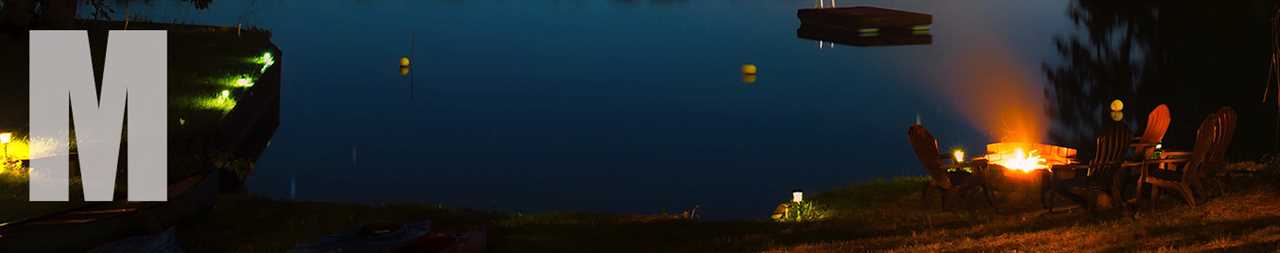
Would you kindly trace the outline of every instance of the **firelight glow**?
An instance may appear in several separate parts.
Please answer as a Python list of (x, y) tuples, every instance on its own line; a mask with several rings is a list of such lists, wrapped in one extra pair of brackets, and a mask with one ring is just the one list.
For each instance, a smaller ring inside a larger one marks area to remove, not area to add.
[(1038, 155), (1038, 150), (1033, 150), (1030, 152), (1026, 152), (1021, 148), (1017, 148), (1011, 153), (999, 154), (992, 157), (991, 158), (992, 163), (1000, 165), (1006, 168), (1027, 172), (1042, 168), (1047, 168), (1048, 166), (1046, 159)]

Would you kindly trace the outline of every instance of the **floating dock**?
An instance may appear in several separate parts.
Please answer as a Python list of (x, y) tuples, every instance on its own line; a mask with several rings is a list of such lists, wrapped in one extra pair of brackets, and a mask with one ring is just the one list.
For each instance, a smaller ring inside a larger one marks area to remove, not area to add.
[(801, 26), (797, 31), (797, 37), (846, 45), (861, 46), (925, 45), (933, 43), (929, 28), (932, 23), (932, 15), (873, 7), (858, 6), (856, 7), (842, 7), (801, 9), (797, 11), (797, 15), (801, 22)]
[(926, 27), (932, 24), (932, 16), (927, 14), (863, 6), (854, 7), (816, 8), (798, 10), (797, 15), (803, 26), (830, 29), (841, 29), (851, 31), (857, 31), (866, 29), (893, 30), (909, 30), (922, 26)]

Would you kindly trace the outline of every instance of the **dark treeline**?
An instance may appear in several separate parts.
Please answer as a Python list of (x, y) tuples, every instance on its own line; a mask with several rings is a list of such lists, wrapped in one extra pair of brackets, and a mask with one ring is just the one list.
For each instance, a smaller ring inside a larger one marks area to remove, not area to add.
[[(125, 7), (134, 3), (150, 4), (152, 0), (0, 0), (0, 26), (10, 33), (24, 32), (30, 29), (65, 29), (74, 28), (75, 20), (78, 16), (78, 11), (85, 6), (91, 7), (92, 12), (88, 14), (97, 19), (108, 19), (116, 12), (116, 8)], [(196, 9), (203, 10), (209, 7), (213, 0), (183, 0)], [(114, 4), (107, 3), (113, 1)]]
[[(1276, 152), (1279, 147), (1275, 82), (1267, 78), (1274, 34), (1272, 23), (1277, 4), (1274, 0), (1258, 0), (1217, 2), (1141, 0), (1133, 1), (1077, 0), (1071, 2), (1067, 13), (1077, 28), (1076, 33), (1060, 35), (1054, 40), (1063, 62), (1044, 64), (1044, 71), (1050, 83), (1045, 92), (1048, 101), (1046, 111), (1055, 124), (1050, 133), (1051, 141), (1071, 146), (1092, 147), (1093, 130), (1110, 121), (1108, 105), (1113, 98), (1125, 101), (1125, 120), (1135, 132), (1142, 132), (1148, 112), (1160, 103), (1169, 104), (1174, 119), (1165, 137), (1165, 143), (1174, 148), (1188, 149), (1200, 120), (1222, 106), (1232, 106), (1240, 115), (1239, 126), (1230, 151), (1233, 159), (1251, 159), (1263, 154)], [(1272, 94), (1263, 100), (1269, 86)]]

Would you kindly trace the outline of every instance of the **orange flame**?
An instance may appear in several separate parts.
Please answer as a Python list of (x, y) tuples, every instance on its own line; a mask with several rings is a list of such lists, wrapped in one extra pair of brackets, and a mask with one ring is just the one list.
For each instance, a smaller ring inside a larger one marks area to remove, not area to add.
[(1048, 167), (1047, 160), (1039, 155), (1037, 150), (1031, 150), (1030, 152), (1026, 152), (1021, 148), (1016, 148), (1012, 153), (1000, 153), (989, 156), (988, 159), (993, 163), (1002, 166), (1006, 168), (1018, 170), (1024, 172), (1030, 172), (1034, 170)]

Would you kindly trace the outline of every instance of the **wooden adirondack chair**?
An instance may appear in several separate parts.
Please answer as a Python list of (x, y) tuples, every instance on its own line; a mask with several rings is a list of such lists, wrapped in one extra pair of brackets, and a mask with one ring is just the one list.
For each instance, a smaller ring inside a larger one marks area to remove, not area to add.
[(1207, 186), (1214, 188), (1213, 192), (1224, 195), (1228, 186), (1227, 178), (1229, 171), (1227, 171), (1228, 162), (1226, 158), (1227, 152), (1231, 144), (1236, 126), (1237, 116), (1234, 110), (1229, 107), (1222, 107), (1216, 113), (1219, 124), (1219, 128), (1213, 145), (1206, 160), (1201, 173), (1201, 178), (1206, 179)]
[(1152, 207), (1155, 207), (1162, 188), (1177, 191), (1188, 204), (1193, 207), (1197, 205), (1194, 189), (1202, 188), (1201, 180), (1202, 172), (1221, 134), (1221, 119), (1216, 112), (1206, 117), (1197, 130), (1196, 140), (1192, 152), (1164, 152), (1164, 157), (1159, 162), (1168, 165), (1181, 165), (1179, 166), (1159, 166), (1167, 168), (1151, 167), (1144, 168), (1141, 173), (1137, 192), (1141, 193), (1144, 182), (1153, 186), (1151, 193)]
[[(1123, 207), (1124, 203), (1121, 193), (1122, 181), (1121, 169), (1125, 161), (1125, 155), (1128, 150), (1133, 139), (1130, 130), (1122, 123), (1112, 123), (1103, 128), (1096, 138), (1096, 145), (1094, 157), (1088, 164), (1066, 165), (1052, 167), (1051, 183), (1055, 192), (1068, 198), (1080, 205), (1091, 209), (1088, 201), (1071, 191), (1081, 189), (1091, 191), (1109, 193), (1113, 203)], [(1052, 209), (1052, 197), (1047, 203), (1047, 208)]]
[[(936, 139), (922, 125), (914, 124), (908, 128), (909, 142), (923, 167), (930, 177), (930, 181), (925, 183), (922, 198), (925, 207), (929, 206), (929, 193), (938, 192), (941, 196), (941, 207), (945, 209), (948, 195), (953, 194), (967, 194), (979, 188), (990, 206), (995, 206), (991, 196), (990, 189), (987, 185), (985, 176), (986, 166), (985, 162), (981, 161), (965, 163), (956, 163), (944, 164), (943, 160), (950, 160), (940, 153)], [(964, 167), (974, 168), (972, 173), (956, 170)]]
[(1167, 105), (1161, 104), (1151, 111), (1148, 116), (1148, 120), (1143, 135), (1139, 136), (1136, 143), (1132, 144), (1135, 150), (1136, 154), (1140, 154), (1144, 158), (1151, 158), (1154, 152), (1156, 145), (1161, 143), (1171, 121), (1171, 115)]

